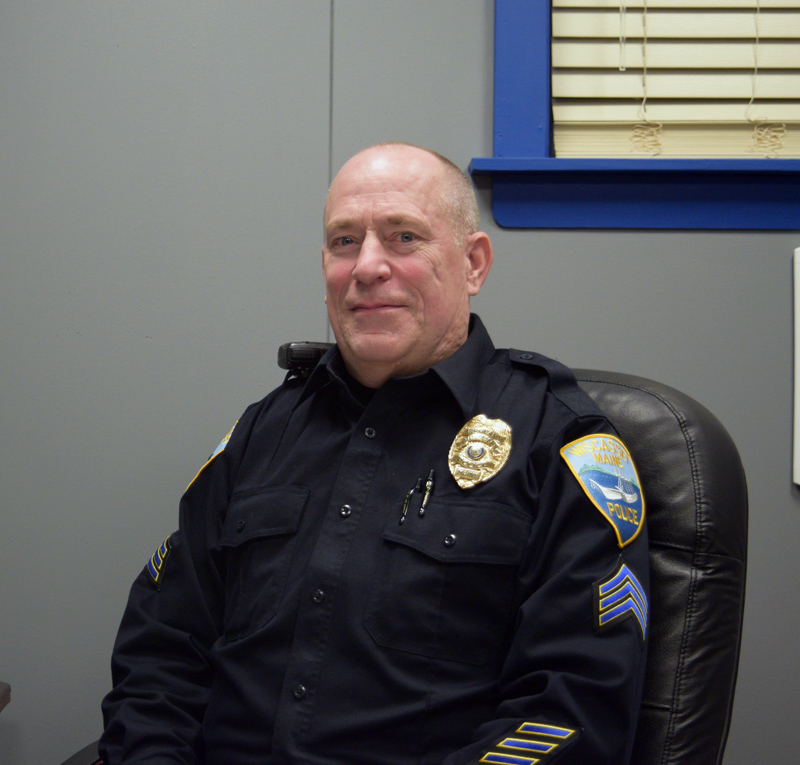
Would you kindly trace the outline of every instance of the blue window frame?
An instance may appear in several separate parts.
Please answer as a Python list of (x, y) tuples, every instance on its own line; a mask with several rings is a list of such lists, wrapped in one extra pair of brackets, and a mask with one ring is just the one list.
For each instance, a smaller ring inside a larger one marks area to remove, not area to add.
[(492, 158), (473, 158), (469, 170), (472, 175), (488, 175), (492, 177), (494, 218), (500, 226), (527, 228), (755, 229), (800, 229), (800, 160), (790, 159), (570, 159), (553, 157), (550, 74), (551, 8), (547, 0), (495, 0), (494, 145)]

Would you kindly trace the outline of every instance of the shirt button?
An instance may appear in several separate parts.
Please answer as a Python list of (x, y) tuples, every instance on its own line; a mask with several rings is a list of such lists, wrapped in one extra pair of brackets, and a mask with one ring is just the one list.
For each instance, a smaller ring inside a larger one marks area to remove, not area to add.
[(364, 432), (366, 437), (372, 439), (376, 437), (376, 431), (375, 429), (371, 427), (367, 427)]
[(448, 547), (452, 547), (456, 542), (456, 535), (454, 534), (450, 534), (445, 537), (444, 541), (444, 545)]
[(307, 691), (306, 687), (299, 683), (293, 691), (293, 695), (296, 700), (302, 700), (306, 695)]
[(246, 523), (244, 519), (242, 519), (238, 521), (236, 529), (237, 529), (237, 532), (242, 532), (245, 527)]
[(342, 518), (346, 518), (350, 516), (352, 510), (351, 505), (345, 504), (340, 508), (339, 513)]
[(315, 604), (319, 604), (323, 602), (325, 595), (323, 591), (318, 589), (313, 593), (312, 599)]
[(529, 353), (522, 353), (521, 355), (520, 353), (520, 358), (527, 360), (533, 359), (533, 355)]

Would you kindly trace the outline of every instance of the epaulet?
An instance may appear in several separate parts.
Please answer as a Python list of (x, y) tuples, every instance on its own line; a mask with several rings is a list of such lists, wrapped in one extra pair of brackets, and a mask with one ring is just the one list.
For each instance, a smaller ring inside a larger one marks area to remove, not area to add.
[(557, 387), (564, 383), (569, 384), (575, 384), (575, 377), (571, 370), (561, 363), (550, 358), (537, 353), (512, 349), (508, 349), (509, 357), (512, 362), (523, 367), (536, 367), (541, 369), (547, 374), (552, 386)]
[(553, 394), (577, 413), (587, 413), (587, 408), (592, 413), (599, 411), (588, 395), (583, 392), (578, 385), (575, 375), (570, 368), (560, 362), (537, 353), (512, 349), (508, 349), (509, 359), (516, 366), (523, 368), (536, 369), (545, 374), (548, 379), (548, 387)]

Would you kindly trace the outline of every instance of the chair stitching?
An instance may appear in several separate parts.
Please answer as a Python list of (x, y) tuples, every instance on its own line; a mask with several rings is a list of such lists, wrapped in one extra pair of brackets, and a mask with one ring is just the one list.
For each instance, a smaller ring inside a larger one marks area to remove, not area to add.
[(694, 555), (702, 555), (717, 559), (729, 560), (738, 563), (742, 563), (741, 558), (726, 553), (708, 552), (701, 552), (679, 545), (660, 542), (654, 542), (649, 545), (651, 549), (655, 549), (665, 551), (685, 552)]

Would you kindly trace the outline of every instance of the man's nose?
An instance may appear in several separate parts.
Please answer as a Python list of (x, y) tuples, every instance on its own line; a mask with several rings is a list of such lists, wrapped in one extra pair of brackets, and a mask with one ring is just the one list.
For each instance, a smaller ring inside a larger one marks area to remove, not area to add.
[(358, 281), (365, 284), (369, 284), (375, 281), (388, 278), (391, 271), (389, 260), (389, 254), (383, 242), (373, 232), (368, 232), (361, 246), (352, 275)]

